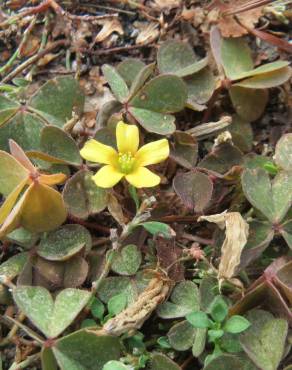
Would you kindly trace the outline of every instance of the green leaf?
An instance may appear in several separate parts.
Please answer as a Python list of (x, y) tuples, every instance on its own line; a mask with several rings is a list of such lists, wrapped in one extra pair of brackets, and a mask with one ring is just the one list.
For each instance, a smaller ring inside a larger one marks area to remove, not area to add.
[(261, 155), (257, 155), (253, 153), (250, 153), (246, 155), (244, 161), (244, 167), (250, 169), (255, 169), (260, 168), (265, 169), (266, 164), (271, 162), (269, 158)]
[(122, 293), (117, 295), (116, 295), (109, 299), (108, 304), (108, 311), (110, 316), (114, 316), (116, 315), (125, 309), (127, 305), (127, 298), (126, 294)]
[(127, 98), (129, 94), (129, 90), (127, 85), (125, 81), (115, 68), (109, 65), (103, 65), (102, 70), (103, 73), (106, 79), (109, 84), (114, 95), (117, 99), (118, 101), (122, 102), (126, 102)]
[(277, 370), (283, 355), (285, 346), (285, 341), (287, 336), (288, 326), (287, 322), (283, 319), (273, 318), (271, 314), (265, 313), (265, 311), (259, 310), (253, 310), (248, 313), (247, 317), (251, 324), (250, 328), (241, 334), (240, 337), (241, 344), (244, 350), (249, 357), (255, 364), (259, 368), (267, 370)]
[(130, 195), (134, 202), (136, 207), (136, 211), (138, 211), (140, 206), (139, 196), (138, 195), (137, 190), (133, 185), (129, 185), (129, 186), (128, 190)]
[(250, 325), (250, 322), (246, 319), (243, 317), (238, 315), (234, 315), (226, 321), (223, 327), (223, 330), (229, 333), (235, 334), (240, 333), (247, 329)]
[(221, 45), (221, 57), (223, 66), (227, 77), (233, 80), (239, 79), (243, 72), (249, 71), (253, 69), (253, 62), (251, 56), (251, 52), (246, 42), (243, 38), (223, 38)]
[(173, 291), (171, 295), (170, 300), (162, 304), (158, 307), (157, 312), (158, 316), (165, 319), (183, 317), (188, 314), (194, 311), (198, 311), (200, 307), (199, 298), (199, 292), (196, 284), (190, 281), (184, 281), (177, 284)]
[(36, 233), (32, 233), (25, 229), (21, 227), (20, 227), (15, 230), (7, 235), (6, 238), (8, 240), (15, 244), (19, 245), (26, 248), (30, 248), (35, 245), (39, 238), (39, 235)]
[(242, 118), (248, 121), (254, 121), (258, 119), (263, 113), (267, 104), (268, 100), (268, 91), (264, 89), (249, 89), (239, 86), (232, 86), (229, 90), (229, 94), (233, 105), (238, 115)]
[(20, 107), (20, 105), (16, 102), (7, 98), (2, 95), (0, 95), (0, 126), (6, 123), (10, 118), (14, 116)]
[(184, 320), (172, 326), (167, 335), (169, 342), (174, 349), (178, 351), (185, 351), (192, 347), (195, 336), (196, 330), (188, 321)]
[(203, 173), (198, 171), (194, 171), (182, 174), (177, 174), (174, 178), (173, 183), (173, 187), (176, 193), (180, 198), (185, 206), (195, 212), (201, 213), (206, 208), (210, 201), (213, 193), (213, 184), (209, 177)]
[(131, 291), (131, 286), (129, 277), (108, 277), (102, 281), (98, 290), (98, 295), (101, 300), (105, 303), (108, 303), (111, 298), (122, 293), (129, 294), (130, 289)]
[(205, 328), (197, 328), (195, 334), (195, 336), (192, 348), (192, 353), (194, 357), (199, 357), (204, 351), (206, 343), (207, 333), (207, 329)]
[(281, 229), (280, 232), (283, 237), (290, 248), (291, 250), (292, 248), (292, 220), (289, 220), (283, 224)]
[(57, 364), (51, 348), (47, 348), (43, 347), (41, 353), (41, 360), (42, 370), (57, 370)]
[(241, 256), (241, 260), (240, 267), (244, 268), (259, 257), (266, 248), (267, 248), (274, 236), (274, 231), (272, 225), (268, 222), (262, 222), (255, 220), (249, 223), (249, 234), (247, 242), (242, 252)]
[(39, 244), (37, 248), (37, 254), (42, 257), (48, 260), (55, 261), (64, 261), (70, 258), (78, 253), (83, 249), (85, 249), (87, 253), (90, 251), (92, 243), (91, 236), (88, 230), (84, 227), (78, 224), (70, 224), (62, 226), (58, 229), (45, 234), (41, 239)]
[(170, 239), (175, 235), (173, 230), (167, 224), (155, 221), (150, 221), (148, 222), (144, 222), (140, 224), (142, 226), (150, 233), (153, 235), (161, 235), (165, 238)]
[[(74, 288), (82, 285), (85, 281), (87, 277), (89, 268), (88, 264), (85, 259), (81, 256), (77, 255), (64, 262), (63, 285), (64, 287), (69, 288)], [(57, 263), (59, 262), (54, 262)]]
[(291, 260), (286, 263), (277, 271), (276, 275), (276, 279), (277, 283), (276, 283), (280, 288), (291, 305), (292, 303), (292, 287), (291, 283), (292, 279), (292, 260)]
[(21, 165), (12, 155), (3, 151), (0, 151), (0, 170), (1, 174), (0, 179), (0, 193), (6, 197), (24, 180), (28, 177), (28, 170)]
[(140, 71), (135, 78), (131, 86), (130, 91), (129, 98), (132, 98), (142, 87), (145, 83), (150, 77), (153, 73), (155, 69), (155, 63), (150, 63), (152, 64), (147, 65), (140, 70)]
[(121, 294), (125, 294), (127, 298), (127, 303), (128, 305), (136, 301), (137, 298), (140, 293), (145, 290), (145, 289), (149, 283), (149, 276), (142, 272), (137, 272), (135, 277), (118, 276), (105, 278), (100, 285), (98, 292), (98, 296), (103, 302), (108, 303), (111, 298), (117, 295)]
[(193, 327), (198, 328), (208, 328), (210, 324), (210, 322), (208, 316), (205, 312), (201, 311), (196, 311), (198, 312), (192, 312), (186, 315), (186, 318), (187, 320)]
[(103, 304), (99, 299), (95, 297), (92, 302), (90, 306), (91, 313), (93, 316), (93, 317), (98, 319), (101, 320), (103, 319), (104, 311), (105, 313), (105, 308)]
[(80, 325), (80, 329), (91, 328), (97, 328), (97, 324), (96, 324), (95, 320), (91, 319), (86, 319), (82, 321)]
[(206, 276), (201, 280), (199, 289), (200, 293), (200, 297), (201, 309), (204, 311), (209, 312), (209, 308), (214, 299), (219, 292), (218, 281), (215, 277), (210, 276)]
[(264, 74), (273, 72), (281, 70), (286, 67), (289, 66), (289, 62), (287, 61), (286, 61), (279, 60), (274, 62), (265, 64), (246, 72), (242, 72), (238, 78), (238, 79), (242, 79), (250, 77), (259, 76)]
[(240, 360), (240, 358), (227, 354), (219, 354), (221, 355), (217, 356), (208, 363), (204, 368), (204, 370), (249, 370), (244, 367), (244, 362)]
[(292, 169), (292, 133), (288, 133), (288, 134), (283, 135), (277, 143), (275, 150), (275, 163), (281, 168), (287, 171), (291, 171)]
[(271, 183), (269, 176), (262, 168), (250, 170), (246, 168), (242, 175), (242, 186), (245, 196), (253, 206), (259, 210), (268, 218), (270, 222), (280, 222), (285, 216), (291, 204), (292, 198), (292, 187), (291, 174), (287, 172), (279, 172)]
[(266, 162), (263, 167), (268, 173), (274, 176), (278, 173), (278, 169), (276, 165), (272, 162)]
[[(116, 100), (110, 100), (101, 105), (101, 106), (98, 112), (96, 120), (96, 127), (105, 132), (109, 131), (107, 127), (106, 127), (111, 117), (115, 114), (120, 112), (124, 105)], [(114, 138), (116, 137), (113, 134)], [(96, 134), (98, 134), (98, 130)]]
[(270, 72), (264, 73), (244, 80), (240, 82), (238, 82), (233, 86), (238, 86), (251, 89), (263, 89), (275, 87), (281, 85), (286, 82), (291, 78), (291, 71), (292, 71), (290, 67), (284, 67), (284, 68)]
[(111, 336), (98, 336), (95, 334), (85, 330), (81, 330), (60, 339), (53, 347), (53, 351), (59, 365), (62, 370), (102, 370), (104, 365), (109, 361), (114, 360), (118, 360), (120, 356), (120, 349), (119, 338)]
[(233, 353), (237, 353), (241, 352), (242, 354), (242, 348), (239, 340), (239, 336), (236, 334), (232, 334), (225, 332), (223, 336), (221, 337), (220, 342), (220, 347), (224, 352)]
[(171, 73), (176, 75), (180, 77), (191, 75), (199, 71), (203, 68), (208, 64), (208, 58), (198, 61), (196, 56), (193, 50), (189, 44), (182, 42), (174, 40), (169, 40), (162, 44), (159, 49), (157, 55), (158, 68), (161, 73)]
[(142, 260), (142, 256), (136, 245), (131, 244), (124, 247), (119, 251), (115, 253), (113, 258), (112, 265), (112, 270), (117, 273), (121, 275), (134, 275), (138, 270), (140, 266)]
[(271, 221), (273, 221), (275, 212), (273, 201), (271, 201), (273, 198), (272, 188), (270, 180), (268, 174), (263, 170), (258, 168), (258, 169), (249, 170), (249, 169), (244, 170), (241, 180), (244, 193), (246, 197), (253, 206), (258, 209)]
[(181, 370), (181, 368), (174, 362), (165, 355), (158, 353), (152, 355), (150, 370)]
[(48, 81), (34, 94), (28, 103), (28, 105), (40, 114), (42, 118), (50, 124), (62, 128), (66, 123), (72, 117), (73, 111), (79, 114), (83, 111), (84, 101), (84, 95), (81, 90), (78, 81), (72, 78), (73, 77), (58, 77)]
[(102, 370), (130, 370), (130, 368), (121, 362), (119, 361), (112, 360), (108, 362), (104, 365), (104, 366)]
[(170, 153), (171, 158), (175, 160), (179, 164), (184, 167), (188, 169), (192, 169), (195, 165), (197, 161), (198, 155), (198, 144), (195, 138), (194, 138), (189, 134), (185, 132), (181, 131), (176, 131), (173, 136), (174, 140), (174, 145), (171, 149), (171, 155)]
[(132, 107), (129, 107), (129, 111), (144, 129), (150, 132), (155, 133), (161, 135), (169, 135), (173, 133), (176, 128), (175, 123), (175, 117), (169, 114), (163, 114), (144, 109)]
[(210, 342), (214, 342), (218, 339), (222, 337), (224, 335), (224, 331), (220, 329), (215, 329), (217, 330), (209, 330), (208, 333), (208, 341)]
[(63, 190), (63, 198), (67, 208), (70, 214), (78, 218), (87, 219), (91, 215), (101, 212), (107, 205), (108, 197), (108, 192), (104, 189), (97, 186), (92, 179), (93, 173), (87, 170), (80, 170), (71, 177), (66, 183)]
[(185, 83), (186, 83), (188, 92), (188, 96), (186, 106), (192, 109), (197, 110), (201, 110), (206, 109), (204, 105), (208, 102), (212, 95), (215, 89), (216, 85), (216, 81), (211, 69), (206, 67), (200, 71), (184, 79)]
[(222, 296), (219, 295), (215, 297), (211, 304), (209, 308), (209, 311), (213, 319), (217, 322), (222, 322), (226, 317), (228, 313), (228, 307), (225, 301)]
[(35, 150), (39, 149), (40, 143), (40, 137), (41, 131), (45, 124), (43, 120), (35, 114), (20, 111), (14, 116), (4, 125), (0, 129), (0, 149), (7, 151), (9, 150), (8, 140), (11, 139), (17, 142), (21, 146), (23, 150)]
[(57, 127), (51, 126), (47, 126), (43, 128), (41, 135), (40, 148), (40, 152), (30, 152), (27, 154), (31, 157), (38, 158), (49, 162), (56, 163), (69, 164), (73, 165), (78, 166), (82, 164), (82, 159), (79, 153), (78, 147), (74, 140), (66, 133), (61, 129)]
[(239, 148), (243, 153), (249, 152), (252, 150), (253, 140), (253, 132), (251, 124), (246, 120), (236, 114), (232, 117), (232, 124), (228, 127), (228, 131), (230, 132), (232, 136), (232, 140), (235, 146)]
[(141, 60), (133, 58), (127, 58), (117, 65), (117, 66), (116, 70), (126, 83), (129, 88), (130, 88), (133, 82), (139, 73), (145, 66), (145, 65)]
[(18, 307), (33, 323), (41, 331), (49, 338), (54, 338), (61, 334), (72, 322), (87, 303), (91, 295), (90, 292), (74, 289), (65, 289), (59, 293), (54, 302), (48, 290), (42, 287), (20, 286), (13, 289), (13, 297)]
[(172, 348), (171, 347), (171, 346), (167, 337), (165, 336), (161, 336), (163, 337), (159, 337), (157, 340), (157, 342), (161, 348), (168, 349)]
[(133, 107), (148, 110), (155, 112), (162, 113), (170, 113), (177, 112), (183, 109), (185, 105), (187, 97), (187, 89), (185, 84), (182, 79), (176, 76), (172, 75), (161, 75), (154, 78), (144, 85), (134, 97), (130, 100), (129, 105)]
[(274, 206), (275, 212), (273, 221), (277, 223), (278, 222), (282, 221), (290, 208), (292, 203), (292, 172), (280, 171), (274, 178), (272, 182), (272, 189)]
[(13, 280), (16, 276), (20, 274), (23, 269), (24, 266), (28, 259), (28, 253), (24, 252), (23, 253), (19, 253), (11, 257), (0, 265), (0, 283), (4, 282), (6, 280)]
[(206, 155), (200, 163), (199, 161), (198, 167), (202, 167), (219, 173), (224, 174), (230, 170), (234, 166), (241, 165), (243, 161), (243, 153), (235, 146), (228, 142), (224, 142), (213, 148), (211, 152), (207, 156)]

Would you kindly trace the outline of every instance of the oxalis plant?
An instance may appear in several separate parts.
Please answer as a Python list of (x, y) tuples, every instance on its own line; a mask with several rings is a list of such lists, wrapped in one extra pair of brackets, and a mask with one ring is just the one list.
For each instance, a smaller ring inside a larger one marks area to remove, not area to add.
[[(8, 370), (31, 368), (35, 364), (45, 370), (124, 370), (143, 369), (156, 370), (203, 369), (276, 370), (285, 363), (290, 349), (288, 326), (291, 322), (291, 261), (288, 250), (292, 245), (291, 188), (291, 134), (282, 135), (270, 157), (246, 155), (252, 148), (253, 135), (249, 123), (261, 115), (267, 102), (267, 89), (284, 84), (291, 74), (287, 61), (275, 61), (255, 68), (245, 39), (223, 39), (213, 30), (211, 41), (218, 72), (210, 64), (212, 56), (198, 58), (188, 43), (172, 40), (161, 43), (157, 55), (157, 63), (146, 65), (140, 60), (129, 58), (114, 66), (103, 64), (102, 71), (112, 93), (112, 100), (104, 104), (98, 112), (96, 126), (91, 130), (81, 132), (76, 129), (82, 117), (85, 98), (77, 80), (71, 77), (59, 77), (45, 82), (31, 96), (28, 82), (20, 80), (1, 87), (0, 106), (0, 192), (2, 196), (0, 211), (0, 237), (4, 260), (0, 267), (1, 336), (0, 345), (4, 350), (14, 343), (27, 350), (15, 359)], [(214, 101), (224, 90), (228, 90), (233, 106), (229, 116), (193, 127), (177, 113), (195, 114), (212, 109)], [(250, 285), (249, 272), (260, 259), (263, 273)], [(214, 225), (198, 223), (207, 219), (212, 216)], [(284, 252), (275, 251), (279, 239)], [(253, 99), (259, 99), (255, 109)]]

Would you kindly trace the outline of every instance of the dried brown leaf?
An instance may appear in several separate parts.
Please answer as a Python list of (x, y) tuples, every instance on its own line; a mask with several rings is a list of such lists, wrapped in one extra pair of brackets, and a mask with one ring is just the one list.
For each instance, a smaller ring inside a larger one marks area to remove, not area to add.
[(108, 209), (113, 218), (122, 226), (126, 223), (122, 208), (119, 202), (115, 196), (111, 193), (109, 193), (108, 196)]
[(158, 257), (160, 266), (164, 269), (169, 269), (168, 274), (169, 278), (176, 282), (184, 280), (184, 268), (182, 264), (179, 260), (182, 255), (182, 249), (177, 247), (176, 244), (175, 239), (166, 239), (161, 237), (157, 237), (156, 243), (157, 257)]
[(131, 330), (139, 329), (151, 314), (157, 307), (160, 304), (167, 298), (171, 285), (171, 281), (165, 275), (160, 277), (155, 277), (151, 279), (147, 287), (131, 305), (116, 316), (106, 322), (102, 329), (95, 332), (98, 335), (103, 335), (105, 334), (118, 336)]
[(222, 246), (221, 251), (221, 258), (218, 271), (218, 279), (221, 280), (226, 279), (230, 279), (234, 276), (236, 268), (239, 264), (242, 251), (247, 241), (249, 230), (249, 226), (245, 220), (244, 220), (239, 212), (231, 212), (229, 213), (225, 211), (224, 213), (207, 216), (201, 216), (197, 221), (206, 221), (216, 223), (221, 230), (226, 229), (225, 239)]
[[(248, 3), (250, 3), (250, 0), (237, 0), (236, 2), (232, 1), (229, 1), (229, 4), (221, 3), (220, 8), (220, 13), (221, 15), (218, 21), (218, 25), (223, 37), (239, 37), (248, 33), (248, 31), (237, 23), (233, 15), (224, 15), (224, 13), (228, 14), (233, 12), (236, 13), (236, 9), (242, 9)], [(249, 10), (236, 14), (239, 20), (241, 21), (249, 27), (253, 28), (256, 23), (257, 23), (259, 18), (262, 14), (263, 5)]]
[(106, 19), (101, 22), (103, 23), (99, 23), (102, 25), (102, 28), (96, 36), (94, 42), (94, 43), (98, 43), (103, 41), (107, 38), (113, 33), (115, 32), (119, 34), (119, 35), (123, 35), (124, 33), (123, 29), (121, 24), (117, 18), (114, 18), (110, 19)]
[(136, 28), (140, 31), (136, 39), (136, 44), (147, 44), (153, 42), (159, 35), (159, 33), (158, 24), (153, 22), (152, 23), (146, 22), (136, 22), (135, 24)]
[(168, 10), (179, 7), (181, 5), (182, 1), (183, 0), (154, 0), (152, 4), (153, 4), (153, 6), (157, 7), (162, 10)]

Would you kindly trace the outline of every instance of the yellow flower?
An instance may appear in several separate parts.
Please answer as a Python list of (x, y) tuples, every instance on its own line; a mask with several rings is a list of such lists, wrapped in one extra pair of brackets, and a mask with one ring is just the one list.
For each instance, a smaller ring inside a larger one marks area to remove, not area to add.
[(124, 176), (129, 183), (137, 188), (146, 187), (152, 187), (160, 184), (160, 177), (149, 170), (144, 166), (158, 163), (164, 161), (169, 155), (169, 145), (167, 140), (163, 139), (143, 145), (138, 151), (139, 143), (139, 132), (137, 126), (125, 124), (121, 121), (117, 124), (116, 131), (116, 136), (118, 152), (111, 147), (103, 144), (93, 139), (87, 142), (80, 152), (81, 156), (88, 161), (106, 164), (92, 177), (98, 187), (109, 188), (117, 184)]

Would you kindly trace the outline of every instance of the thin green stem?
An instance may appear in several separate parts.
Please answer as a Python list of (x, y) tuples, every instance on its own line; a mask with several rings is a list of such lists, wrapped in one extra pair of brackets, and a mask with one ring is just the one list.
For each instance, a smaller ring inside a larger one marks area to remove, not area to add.
[(107, 276), (110, 271), (114, 255), (113, 251), (118, 251), (122, 246), (124, 241), (129, 235), (133, 229), (150, 217), (150, 212), (148, 211), (149, 207), (157, 200), (153, 197), (145, 199), (142, 203), (133, 220), (123, 227), (122, 233), (118, 237), (117, 233), (117, 229), (112, 229), (110, 235), (110, 239), (112, 244), (112, 248), (107, 255), (105, 265), (102, 273), (92, 284), (92, 288), (91, 292), (93, 297), (95, 295), (102, 282)]
[(25, 31), (21, 42), (16, 50), (10, 58), (5, 65), (0, 68), (0, 74), (4, 74), (6, 71), (12, 67), (16, 59), (20, 56), (21, 52), (21, 51), (26, 43), (31, 32), (36, 22), (36, 17), (34, 17), (29, 25)]
[[(41, 43), (38, 52), (40, 52), (44, 50), (47, 43), (49, 30), (49, 16), (48, 12), (45, 16), (45, 18), (43, 30), (41, 39)], [(34, 65), (31, 69), (29, 73), (29, 77), (32, 81), (32, 77), (37, 69), (37, 65)]]

